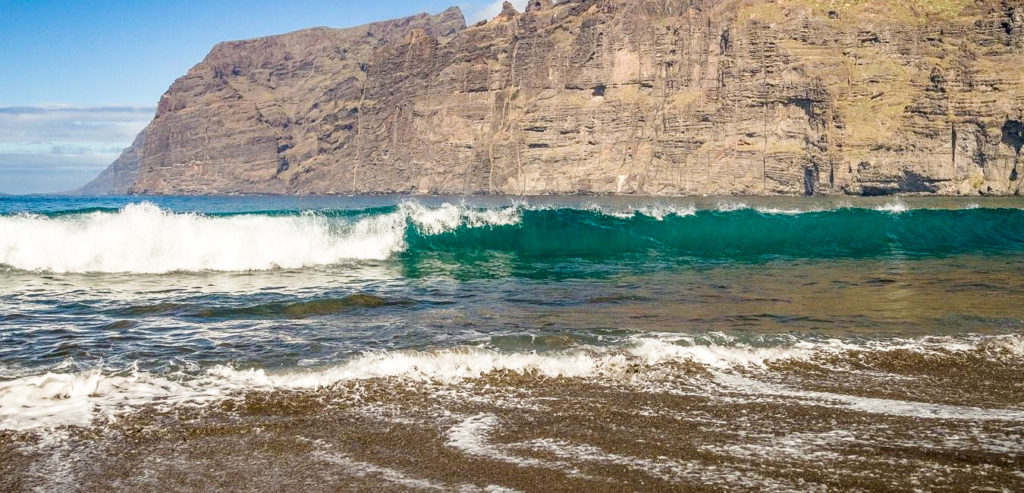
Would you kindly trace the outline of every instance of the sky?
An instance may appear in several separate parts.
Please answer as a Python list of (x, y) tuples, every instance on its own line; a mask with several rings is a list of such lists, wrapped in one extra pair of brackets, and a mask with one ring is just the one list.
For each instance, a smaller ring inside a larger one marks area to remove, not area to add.
[[(437, 13), (453, 5), (461, 7), (469, 24), (499, 14), (502, 0), (376, 0), (370, 1), (282, 0), (181, 0), (175, 1), (111, 0), (0, 0), (0, 194), (53, 193), (75, 189), (93, 178), (122, 152), (152, 117), (157, 101), (175, 79), (204, 58), (214, 43), (277, 34), (315, 26), (346, 27), (424, 12)], [(512, 0), (521, 12), (527, 0)]]

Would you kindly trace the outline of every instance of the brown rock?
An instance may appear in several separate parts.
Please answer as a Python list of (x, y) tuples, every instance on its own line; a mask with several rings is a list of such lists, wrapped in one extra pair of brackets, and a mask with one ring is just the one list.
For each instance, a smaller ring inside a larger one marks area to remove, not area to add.
[(518, 12), (514, 6), (508, 1), (504, 1), (502, 6), (502, 10), (500, 14), (494, 18), (494, 22), (498, 23), (515, 21), (514, 20), (518, 14)]
[(552, 8), (553, 4), (552, 0), (530, 0), (526, 7), (526, 12), (533, 12)]
[(1024, 109), (1024, 64), (1020, 64), (1022, 9), (1007, 9), (1002, 0), (906, 1), (861, 0), (828, 9), (808, 0), (576, 0), (552, 4), (539, 0), (523, 16), (508, 8), (493, 22), (467, 28), (458, 9), (344, 29), (317, 28), (276, 36), (221, 44), (168, 90), (145, 134), (86, 191), (150, 193), (481, 193), (749, 194), (1022, 193), (1020, 163)]

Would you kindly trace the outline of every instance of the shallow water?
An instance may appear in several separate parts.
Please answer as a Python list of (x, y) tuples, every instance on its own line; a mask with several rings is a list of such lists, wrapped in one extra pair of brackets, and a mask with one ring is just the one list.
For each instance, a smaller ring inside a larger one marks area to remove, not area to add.
[(392, 489), (822, 489), (1009, 488), (1024, 487), (1024, 210), (1022, 199), (489, 198), (311, 197), (138, 198), (0, 197), (0, 487), (64, 489), (319, 489), (385, 487)]

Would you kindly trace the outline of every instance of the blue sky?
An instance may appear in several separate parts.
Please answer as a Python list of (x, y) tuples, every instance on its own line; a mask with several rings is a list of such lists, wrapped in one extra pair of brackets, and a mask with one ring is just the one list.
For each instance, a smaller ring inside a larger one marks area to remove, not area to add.
[[(304, 0), (195, 1), (160, 2), (135, 0), (91, 1), (0, 0), (0, 149), (0, 193), (46, 193), (72, 189), (85, 183), (112, 161), (150, 119), (156, 102), (172, 81), (202, 59), (213, 45), (221, 41), (276, 34), (314, 26), (345, 27), (423, 12), (437, 13), (454, 4), (462, 8), (469, 23), (498, 14), (502, 0), (400, 0), (344, 1)], [(526, 0), (514, 0), (521, 11)]]

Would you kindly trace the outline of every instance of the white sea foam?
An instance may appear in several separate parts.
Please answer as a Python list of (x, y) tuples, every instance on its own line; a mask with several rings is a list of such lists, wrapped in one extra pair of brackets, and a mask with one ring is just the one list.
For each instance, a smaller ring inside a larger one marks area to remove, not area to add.
[(421, 233), (429, 235), (436, 235), (454, 230), (460, 226), (464, 226), (472, 228), (488, 226), (500, 226), (518, 224), (521, 219), (521, 211), (519, 206), (512, 206), (500, 209), (494, 209), (476, 210), (465, 206), (447, 203), (435, 208), (429, 208), (413, 202), (404, 202), (399, 205), (399, 211), (398, 215), (409, 218)]
[(825, 491), (824, 487), (814, 483), (802, 482), (797, 485), (781, 479), (765, 477), (751, 471), (725, 464), (718, 464), (693, 460), (687, 461), (675, 460), (665, 457), (647, 458), (611, 453), (593, 445), (569, 442), (565, 440), (547, 438), (532, 440), (518, 445), (524, 448), (544, 451), (562, 460), (562, 464), (576, 466), (582, 463), (595, 463), (623, 467), (675, 484), (685, 481), (734, 489), (737, 485), (773, 491)]
[[(595, 204), (590, 204), (583, 209), (604, 215), (621, 219), (631, 219), (638, 215), (647, 217), (662, 221), (669, 216), (684, 217), (695, 215), (698, 211), (697, 207), (693, 204), (685, 205), (676, 205), (658, 204), (638, 207), (630, 206), (622, 208), (610, 208)], [(532, 208), (530, 210), (541, 210)]]
[(0, 383), (0, 428), (16, 429), (56, 426), (65, 424), (88, 425), (95, 417), (110, 418), (131, 407), (152, 402), (174, 404), (208, 402), (243, 390), (316, 389), (347, 381), (377, 378), (392, 378), (449, 383), (478, 378), (499, 371), (505, 371), (549, 377), (600, 377), (613, 380), (626, 377), (634, 365), (653, 367), (666, 363), (690, 361), (718, 368), (734, 366), (759, 366), (772, 359), (801, 356), (807, 349), (730, 347), (720, 346), (684, 346), (685, 339), (667, 338), (638, 338), (634, 343), (620, 348), (588, 348), (559, 354), (505, 353), (479, 348), (459, 348), (427, 352), (381, 352), (369, 353), (340, 365), (320, 369), (273, 373), (260, 369), (238, 369), (226, 366), (215, 366), (200, 376), (185, 380), (174, 380), (146, 373), (134, 373), (127, 376), (102, 374), (98, 371), (78, 373), (57, 373), (17, 378)]
[(820, 212), (824, 209), (816, 208), (805, 210), (797, 208), (786, 209), (774, 207), (757, 207), (754, 209), (763, 214), (770, 215), (796, 215), (811, 212)]
[(466, 417), (448, 430), (446, 444), (468, 455), (475, 456), (508, 463), (523, 467), (533, 467), (563, 470), (572, 476), (587, 478), (579, 472), (574, 464), (563, 461), (542, 460), (537, 458), (529, 457), (516, 453), (515, 448), (523, 448), (502, 444), (492, 443), (490, 436), (500, 425), (497, 416), (485, 414)]
[(695, 206), (691, 205), (680, 207), (674, 206), (657, 205), (653, 206), (649, 206), (636, 209), (636, 213), (661, 221), (669, 216), (684, 217), (696, 215), (697, 211)]
[(665, 336), (661, 337), (637, 337), (620, 346), (599, 348), (589, 347), (561, 353), (541, 354), (533, 352), (505, 353), (482, 348), (468, 347), (425, 352), (400, 351), (367, 353), (342, 365), (310, 372), (268, 373), (261, 369), (240, 370), (220, 365), (209, 372), (240, 387), (311, 389), (327, 387), (343, 381), (376, 378), (394, 378), (451, 383), (478, 378), (500, 371), (528, 374), (549, 378), (573, 378), (604, 377), (614, 379), (628, 376), (638, 365), (649, 368), (676, 363), (694, 363), (708, 368), (723, 369), (739, 367), (756, 368), (777, 361), (808, 358), (827, 352), (842, 351), (841, 343), (829, 344), (799, 343), (793, 346), (763, 347), (698, 344), (690, 336)]
[(814, 393), (771, 386), (734, 374), (735, 370), (757, 371), (766, 369), (772, 362), (805, 361), (818, 357), (852, 351), (886, 351), (897, 349), (941, 353), (975, 351), (993, 358), (1019, 360), (1024, 354), (1024, 336), (999, 336), (959, 339), (938, 337), (857, 344), (835, 340), (814, 342), (805, 340), (774, 347), (758, 347), (737, 343), (726, 336), (716, 336), (715, 341), (683, 335), (649, 335), (635, 337), (619, 345), (608, 347), (585, 347), (561, 353), (504, 353), (477, 347), (430, 351), (380, 352), (369, 353), (335, 366), (282, 372), (215, 366), (197, 377), (168, 377), (139, 372), (111, 375), (95, 371), (24, 376), (0, 382), (0, 428), (23, 429), (73, 424), (82, 425), (111, 418), (142, 404), (175, 405), (212, 402), (248, 390), (307, 389), (325, 388), (343, 382), (379, 378), (389, 378), (446, 385), (503, 371), (549, 378), (566, 377), (589, 378), (608, 383), (641, 384), (664, 376), (673, 377), (678, 371), (673, 364), (695, 364), (719, 376), (718, 383), (748, 393), (777, 395), (843, 405), (859, 411), (927, 417), (1024, 420), (1024, 411), (1000, 411), (864, 398), (819, 392)]
[(959, 419), (977, 421), (995, 420), (1014, 421), (1024, 421), (1024, 410), (1010, 409), (989, 409), (974, 407), (867, 397), (820, 391), (812, 391), (792, 388), (760, 381), (734, 374), (722, 374), (715, 375), (718, 382), (729, 388), (749, 394), (772, 395), (812, 402), (816, 405), (846, 408), (866, 413), (916, 418)]
[(732, 201), (722, 201), (717, 203), (716, 209), (721, 212), (731, 212), (750, 208), (746, 203), (742, 202)]
[(385, 259), (405, 248), (405, 228), (410, 221), (422, 234), (441, 234), (461, 226), (474, 227), (507, 225), (518, 222), (521, 214), (518, 207), (480, 211), (450, 204), (432, 209), (416, 203), (401, 203), (396, 212), (350, 220), (334, 220), (313, 213), (296, 216), (245, 215), (218, 217), (165, 211), (150, 203), (131, 204), (115, 213), (98, 212), (52, 218), (34, 215), (0, 216), (0, 264), (23, 270), (58, 272), (105, 272), (164, 273), (178, 271), (240, 271), (300, 268), (336, 264), (344, 261)]
[[(680, 461), (661, 456), (654, 458), (644, 458), (608, 452), (596, 446), (584, 443), (575, 443), (564, 440), (547, 438), (509, 444), (495, 443), (490, 437), (501, 425), (496, 415), (482, 414), (464, 418), (447, 431), (447, 445), (467, 454), (517, 465), (521, 467), (536, 467), (561, 470), (571, 476), (588, 479), (597, 479), (580, 471), (583, 464), (590, 463), (630, 469), (652, 477), (677, 484), (685, 480), (724, 486), (740, 484), (763, 487), (776, 491), (797, 491), (794, 485), (727, 466), (697, 461)], [(518, 453), (525, 450), (542, 451), (556, 459), (539, 459)], [(801, 483), (800, 491), (806, 490), (813, 484)]]
[[(582, 205), (580, 209), (604, 215), (621, 219), (628, 219), (634, 217), (636, 212), (635, 209), (627, 208), (610, 208), (594, 203)], [(530, 210), (550, 210), (554, 207), (542, 206), (533, 206)]]
[(544, 465), (543, 461), (535, 459), (515, 457), (505, 453), (497, 447), (488, 443), (487, 436), (498, 424), (497, 416), (486, 414), (467, 417), (447, 431), (447, 444), (468, 454), (507, 462), (511, 462), (521, 465)]
[(901, 200), (897, 199), (892, 201), (887, 202), (883, 205), (872, 208), (877, 211), (884, 212), (888, 212), (893, 214), (897, 214), (905, 212), (909, 209), (908, 205)]
[(0, 428), (17, 430), (65, 425), (89, 425), (98, 417), (110, 418), (133, 407), (158, 401), (166, 403), (207, 402), (221, 398), (224, 388), (217, 386), (187, 384), (166, 378), (138, 372), (127, 375), (105, 375), (97, 370), (78, 373), (49, 373), (0, 382)]

